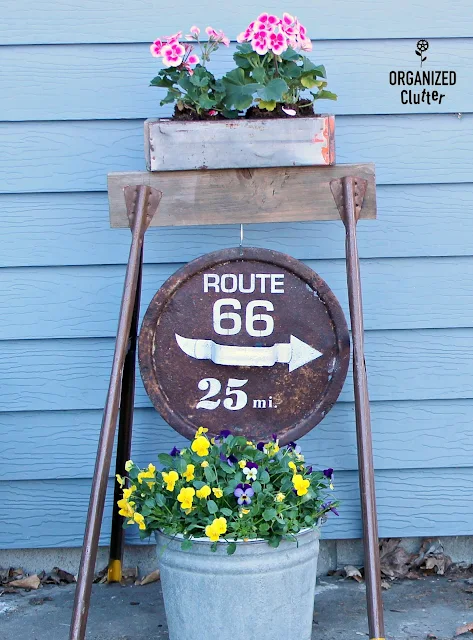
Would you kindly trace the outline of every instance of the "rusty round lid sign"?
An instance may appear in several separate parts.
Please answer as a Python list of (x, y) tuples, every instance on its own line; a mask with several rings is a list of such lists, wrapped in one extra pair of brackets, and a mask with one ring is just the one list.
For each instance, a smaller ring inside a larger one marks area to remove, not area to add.
[(144, 385), (154, 406), (174, 429), (191, 440), (199, 426), (206, 426), (212, 436), (224, 429), (258, 440), (269, 440), (274, 432), (283, 444), (301, 437), (321, 421), (339, 396), (346, 376), (349, 360), (349, 334), (341, 307), (327, 284), (307, 266), (282, 253), (256, 248), (236, 248), (215, 252), (198, 258), (175, 273), (154, 296), (145, 315), (139, 338), (139, 362)]

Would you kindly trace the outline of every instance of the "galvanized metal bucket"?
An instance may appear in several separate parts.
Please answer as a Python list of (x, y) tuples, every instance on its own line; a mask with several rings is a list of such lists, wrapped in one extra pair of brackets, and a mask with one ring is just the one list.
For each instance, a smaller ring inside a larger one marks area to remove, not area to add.
[(226, 543), (218, 543), (217, 552), (211, 552), (209, 540), (196, 540), (190, 550), (181, 551), (181, 540), (157, 533), (157, 551), (170, 640), (311, 640), (315, 588), (320, 532), (319, 527), (298, 533), (298, 542), (282, 541), (278, 548), (270, 547), (265, 540), (238, 542), (236, 554), (229, 556), (226, 551)]

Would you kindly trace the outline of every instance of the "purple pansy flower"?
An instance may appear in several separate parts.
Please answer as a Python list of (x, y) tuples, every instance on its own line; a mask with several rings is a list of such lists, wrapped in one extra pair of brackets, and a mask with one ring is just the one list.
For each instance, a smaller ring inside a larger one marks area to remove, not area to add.
[(272, 439), (275, 443), (276, 442), (278, 438), (276, 433), (273, 433), (272, 435)]
[(286, 445), (288, 450), (292, 450), (293, 451), (297, 454), (300, 454), (301, 450), (301, 447), (294, 442), (291, 441)]
[(230, 430), (221, 430), (220, 433), (220, 437), (224, 438), (228, 437), (233, 434), (232, 433)]
[(313, 470), (312, 466), (310, 466), (306, 468), (306, 472), (310, 474), (311, 474)]
[(252, 480), (252, 481), (256, 480), (257, 474), (258, 465), (256, 463), (252, 462), (247, 462), (245, 467), (243, 469), (243, 474), (247, 477), (244, 479), (248, 480)]
[(256, 446), (259, 451), (263, 452), (264, 450), (265, 443), (260, 441), (261, 442), (258, 442)]
[(328, 468), (323, 471), (324, 476), (328, 478), (329, 479), (331, 479), (333, 475), (334, 471), (334, 469), (332, 468)]
[(254, 494), (254, 491), (249, 484), (243, 484), (239, 483), (234, 491), (234, 495), (237, 499), (237, 503), (240, 505), (247, 505), (251, 504), (251, 499)]
[(339, 516), (339, 513), (335, 507), (333, 506), (331, 501), (328, 502), (323, 504), (321, 508), (325, 511), (329, 510), (333, 512), (336, 516)]
[(172, 457), (176, 457), (180, 455), (180, 450), (178, 448), (174, 447), (173, 448), (170, 453), (170, 454)]
[(225, 462), (230, 466), (232, 466), (239, 461), (238, 460), (233, 454), (228, 457), (224, 455), (226, 454), (221, 453), (220, 455), (220, 459), (224, 462)]

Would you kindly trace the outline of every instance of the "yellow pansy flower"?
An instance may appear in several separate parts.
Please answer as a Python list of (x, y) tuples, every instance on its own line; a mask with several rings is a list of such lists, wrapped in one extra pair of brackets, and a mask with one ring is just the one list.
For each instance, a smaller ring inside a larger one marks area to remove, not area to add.
[(194, 479), (194, 475), (195, 467), (193, 464), (188, 464), (185, 472), (182, 474), (185, 479), (189, 482), (193, 480)]
[(208, 467), (209, 466), (209, 462), (206, 460), (205, 460), (201, 463), (201, 467), (204, 468)]
[(246, 444), (250, 446), (254, 446), (254, 443), (252, 441), (248, 440), (247, 439)]
[(133, 507), (135, 504), (135, 502), (128, 502), (128, 500), (124, 498), (117, 502), (117, 506), (118, 505), (120, 509), (119, 511), (119, 515), (129, 518), (132, 518), (134, 514), (134, 510)]
[(198, 456), (203, 457), (208, 455), (209, 449), (211, 444), (207, 438), (201, 435), (200, 435), (191, 443), (191, 448)]
[(181, 507), (184, 511), (192, 508), (193, 499), (196, 492), (194, 488), (190, 487), (186, 487), (181, 489), (176, 499), (181, 503)]
[(283, 493), (279, 492), (276, 496), (275, 499), (277, 502), (281, 502), (285, 499), (285, 495)]
[(196, 438), (201, 435), (208, 432), (208, 430), (207, 428), (199, 427), (197, 431), (195, 436)]
[(145, 479), (154, 479), (155, 477), (156, 468), (153, 464), (149, 463), (147, 471), (143, 471), (138, 474), (138, 483), (141, 484), (144, 478)]
[(219, 488), (212, 488), (212, 491), (216, 498), (221, 498), (223, 495), (223, 491)]
[(220, 517), (215, 519), (211, 524), (206, 526), (205, 532), (206, 536), (210, 538), (210, 540), (214, 542), (219, 540), (220, 536), (227, 532), (227, 522), (224, 517)]
[(242, 460), (238, 463), (240, 467), (241, 468), (243, 469), (246, 465), (246, 460)]
[(288, 464), (288, 467), (294, 471), (297, 471), (297, 467), (295, 463), (292, 461), (291, 460)]
[(123, 491), (123, 498), (126, 500), (128, 500), (134, 491), (136, 491), (137, 487), (135, 485), (131, 485), (129, 488), (125, 488)]
[(201, 489), (197, 490), (196, 494), (197, 498), (201, 499), (205, 499), (206, 498), (211, 494), (211, 490), (209, 486), (208, 485), (204, 485)]
[(243, 508), (241, 511), (242, 514), (247, 515), (250, 511), (251, 510), (247, 509)]
[(310, 481), (303, 478), (303, 476), (299, 474), (295, 474), (292, 479), (293, 485), (296, 491), (298, 496), (302, 496), (306, 494), (310, 485)]
[(179, 477), (176, 471), (173, 470), (169, 472), (162, 472), (162, 476), (164, 481), (166, 484), (166, 489), (169, 491), (173, 491), (176, 483), (179, 478)]
[(121, 475), (117, 474), (116, 473), (116, 478), (117, 482), (121, 488), (125, 485), (125, 480)]
[(146, 528), (143, 515), (140, 514), (135, 512), (133, 516), (133, 520), (139, 525), (139, 529), (141, 530), (145, 530)]
[(125, 469), (128, 473), (131, 470), (134, 464), (132, 460), (128, 460), (125, 464)]

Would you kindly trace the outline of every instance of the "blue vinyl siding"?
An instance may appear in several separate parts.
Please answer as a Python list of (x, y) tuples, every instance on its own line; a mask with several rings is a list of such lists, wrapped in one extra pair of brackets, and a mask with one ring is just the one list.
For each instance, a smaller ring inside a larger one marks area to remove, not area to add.
[[(2, 16), (0, 27), (1, 91), (0, 118), (0, 213), (3, 243), (0, 255), (0, 440), (1, 446), (0, 489), (8, 522), (0, 526), (0, 548), (80, 546), (107, 383), (130, 236), (129, 230), (109, 230), (106, 179), (109, 171), (144, 170), (143, 118), (170, 114), (159, 106), (159, 92), (146, 86), (157, 66), (148, 53), (147, 41), (195, 23), (223, 28), (234, 36), (253, 17), (254, 5), (244, 0), (237, 10), (214, 0), (189, 3), (184, 24), (159, 0), (117, 0), (112, 9), (100, 0), (81, 0), (75, 12), (61, 0), (17, 1)], [(359, 237), (364, 296), (367, 359), (370, 387), (380, 529), (381, 536), (466, 535), (473, 533), (473, 69), (473, 29), (470, 0), (358, 2), (356, 13), (348, 0), (321, 6), (302, 0), (295, 11), (315, 38), (313, 58), (326, 64), (330, 88), (339, 94), (339, 102), (320, 105), (336, 114), (337, 162), (376, 162), (379, 220), (359, 222)], [(361, 536), (351, 373), (339, 401), (323, 423), (303, 440), (310, 461), (335, 468), (337, 494), (343, 501), (340, 519), (331, 519), (324, 533), (329, 539)], [(347, 312), (342, 223), (325, 222), (245, 226), (245, 244), (284, 251), (306, 262), (328, 281)], [(218, 227), (150, 229), (146, 238), (142, 312), (161, 283), (182, 264), (206, 252), (238, 244), (239, 231), (236, 225)], [(389, 85), (390, 69), (416, 69), (415, 42), (421, 37), (430, 39), (429, 68), (454, 69), (459, 79), (442, 105), (400, 105), (399, 88)], [(133, 458), (140, 463), (149, 462), (150, 451), (165, 451), (182, 441), (152, 408), (139, 379), (137, 386)], [(235, 47), (217, 54), (213, 69), (224, 70)], [(110, 494), (101, 539), (106, 544), (110, 521)], [(285, 9), (279, 0), (270, 7), (277, 12)]]

